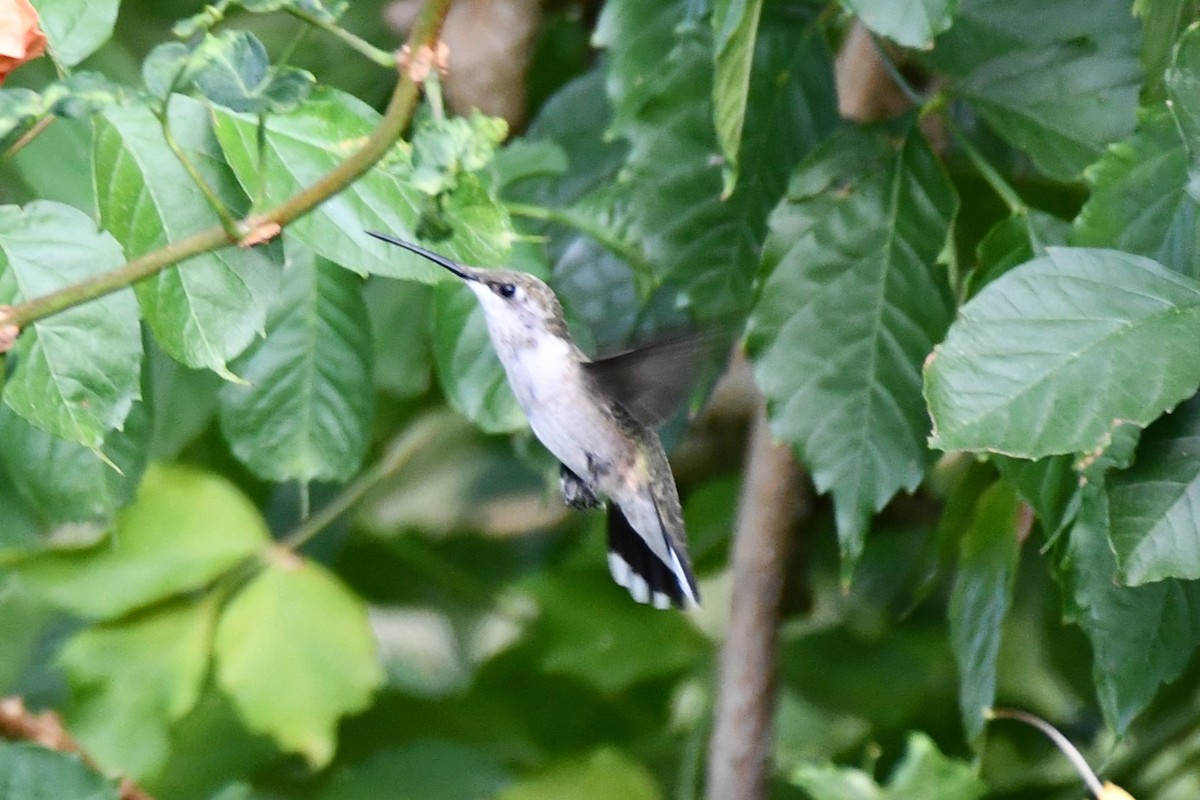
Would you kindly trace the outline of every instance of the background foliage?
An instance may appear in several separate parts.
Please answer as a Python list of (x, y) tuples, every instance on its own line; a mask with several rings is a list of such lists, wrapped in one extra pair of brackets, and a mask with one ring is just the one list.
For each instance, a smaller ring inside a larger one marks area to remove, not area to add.
[[(684, 323), (740, 325), (775, 436), (792, 446), (823, 498), (798, 532), (783, 625), (772, 795), (817, 798), (1078, 798), (1080, 780), (1037, 732), (986, 716), (993, 705), (1020, 706), (1051, 720), (1113, 778), (1142, 798), (1194, 798), (1200, 791), (1200, 404), (1200, 194), (1200, 35), (1195, 0), (715, 0), (613, 0), (547, 7), (529, 73), (531, 123), (521, 132), (483, 114), (448, 115), (435, 77), (406, 136), (366, 175), (260, 247), (219, 247), (99, 299), (30, 322), (4, 360), (0, 432), (0, 690), (59, 713), (92, 760), (162, 798), (686, 798), (700, 795), (716, 656), (731, 591), (726, 551), (741, 480), (737, 459), (710, 454), (678, 470), (705, 607), (691, 617), (636, 607), (604, 573), (600, 515), (564, 515), (553, 493), (554, 466), (531, 438), (494, 359), (474, 299), (421, 260), (365, 237), (363, 229), (391, 231), (473, 264), (514, 266), (548, 278), (562, 298), (578, 340), (597, 353)], [(336, 8), (305, 0), (193, 3), (39, 0), (53, 58), (22, 67), (0, 92), (0, 304), (19, 306), (197, 232), (282, 203), (339, 164), (378, 126), (394, 72), (385, 49), (396, 46), (372, 1)], [(840, 120), (833, 59), (858, 24), (869, 30), (913, 108), (873, 124)], [(117, 786), (78, 759), (21, 742), (0, 742), (0, 796), (115, 799)]]

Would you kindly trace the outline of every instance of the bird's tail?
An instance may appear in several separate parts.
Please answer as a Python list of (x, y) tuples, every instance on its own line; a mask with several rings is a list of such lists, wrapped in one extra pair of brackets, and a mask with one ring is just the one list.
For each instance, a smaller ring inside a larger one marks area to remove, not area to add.
[(663, 609), (673, 606), (680, 608), (699, 605), (699, 593), (692, 570), (679, 556), (669, 537), (662, 535), (669, 561), (664, 560), (652, 550), (644, 538), (632, 527), (616, 503), (610, 505), (608, 520), (608, 558), (610, 570), (615, 581), (627, 589), (636, 601), (650, 604), (657, 608)]

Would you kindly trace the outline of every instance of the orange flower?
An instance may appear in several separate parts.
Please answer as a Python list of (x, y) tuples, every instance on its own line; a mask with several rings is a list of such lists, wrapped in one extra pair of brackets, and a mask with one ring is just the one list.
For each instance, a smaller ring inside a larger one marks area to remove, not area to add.
[(22, 64), (40, 56), (44, 52), (46, 37), (40, 28), (38, 14), (27, 0), (0, 0), (0, 85), (11, 71)]

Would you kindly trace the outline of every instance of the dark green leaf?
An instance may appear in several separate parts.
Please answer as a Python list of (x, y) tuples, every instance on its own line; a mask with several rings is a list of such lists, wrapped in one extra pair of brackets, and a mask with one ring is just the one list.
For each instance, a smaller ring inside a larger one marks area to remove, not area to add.
[(1126, 138), (1133, 129), (1142, 74), (1137, 59), (1140, 42), (1138, 26), (1130, 14), (1128, 0), (1063, 0), (1049, 4), (1038, 0), (963, 0), (953, 27), (938, 40), (929, 60), (954, 78), (952, 92), (970, 102), (992, 128), (1016, 147), (1025, 151), (1043, 173), (1060, 180), (1072, 180), (1103, 154), (1104, 145)]
[(1190, 395), (1200, 383), (1200, 364), (1194, 345), (1200, 330), (1200, 285), (1145, 258), (1107, 250), (1051, 248), (1048, 255), (1029, 262), (1003, 275), (966, 304), (925, 368), (925, 391), (934, 424), (931, 445), (944, 450), (979, 450), (1035, 459), (1048, 455), (1104, 450), (1115, 428), (1127, 423), (1143, 426)]
[(221, 427), (235, 455), (260, 477), (275, 481), (346, 481), (360, 466), (367, 445), (372, 406), (369, 318), (362, 296), (362, 278), (314, 255), (303, 246), (291, 246), (282, 294), (268, 321), (267, 336), (236, 364), (247, 385), (228, 384), (221, 393)]
[(81, 445), (55, 437), (34, 427), (7, 408), (0, 408), (0, 462), (4, 463), (14, 485), (49, 531), (49, 545), (65, 547), (91, 545), (103, 533), (117, 510), (131, 502), (145, 466), (149, 421), (143, 403), (133, 405), (123, 431), (109, 432), (101, 449), (107, 459), (117, 466), (120, 471), (105, 463), (91, 450)]
[(876, 0), (842, 0), (844, 5), (856, 14), (864, 25), (875, 33), (888, 38), (905, 47), (921, 49), (933, 48), (934, 37), (951, 27), (958, 4), (958, 0)]
[[(51, 434), (99, 450), (109, 430), (121, 428), (134, 400), (139, 397), (138, 380), (142, 351), (137, 312), (131, 291), (124, 289), (34, 323), (24, 330), (15, 349), (17, 367), (4, 386), (3, 400), (22, 417)], [(0, 304), (11, 304), (36, 298), (121, 264), (126, 261), (117, 242), (107, 233), (97, 231), (92, 220), (78, 210), (52, 201), (36, 201), (23, 208), (0, 206)]]
[(1111, 540), (1122, 575), (1127, 583), (1137, 585), (1167, 578), (1200, 579), (1200, 521), (1194, 511), (1200, 504), (1200, 397), (1193, 397), (1146, 429), (1137, 450), (1136, 462), (1130, 469), (1113, 472), (1108, 481)]
[(221, 689), (230, 696), (249, 729), (270, 735), (283, 750), (302, 754), (313, 766), (325, 766), (333, 757), (338, 718), (365, 708), (383, 678), (365, 609), (359, 598), (320, 566), (282, 551), (229, 602), (220, 617), (214, 645), (217, 662), (216, 677)]
[(856, 769), (828, 766), (802, 765), (793, 771), (789, 780), (816, 800), (976, 800), (987, 794), (987, 788), (968, 764), (948, 759), (924, 733), (909, 734), (905, 757), (895, 768), (886, 787), (879, 786), (869, 774)]
[(969, 279), (969, 294), (974, 295), (985, 285), (1014, 267), (1045, 253), (1046, 247), (1066, 244), (1070, 228), (1069, 223), (1051, 215), (1035, 210), (1031, 210), (1026, 213), (1012, 215), (995, 224), (987, 233), (978, 246), (978, 266)]
[(786, 200), (774, 210), (764, 262), (770, 271), (748, 325), (747, 347), (755, 363), (756, 380), (766, 396), (774, 435), (794, 445), (820, 491), (833, 491), (840, 539), (849, 566), (858, 556), (869, 517), (901, 489), (915, 489), (932, 457), (924, 444), (929, 425), (920, 394), (920, 364), (950, 323), (951, 305), (945, 276), (936, 263), (946, 244), (958, 203), (953, 189), (922, 137), (910, 126), (899, 143), (884, 131), (847, 130), (820, 148), (794, 173)]
[(142, 780), (155, 775), (164, 764), (169, 746), (169, 726), (190, 711), (198, 699), (207, 668), (217, 607), (214, 601), (175, 603), (120, 623), (87, 628), (74, 635), (64, 645), (58, 658), (77, 697), (70, 719), (71, 730), (92, 757), (111, 770)]
[(80, 756), (51, 750), (29, 742), (12, 742), (0, 741), (0, 796), (8, 800), (119, 800), (117, 785), (83, 763)]
[[(354, 150), (379, 122), (379, 115), (356, 98), (330, 89), (316, 90), (304, 105), (291, 113), (269, 116), (265, 123), (265, 161), (259, 165), (258, 119), (221, 110), (215, 112), (214, 127), (227, 160), (247, 193), (267, 205), (278, 204), (316, 182)], [(380, 231), (413, 241), (426, 197), (393, 171), (375, 169), (289, 226), (286, 235), (296, 237), (317, 254), (362, 275), (370, 273), (436, 284), (447, 279), (447, 272), (423, 258), (365, 235), (366, 230)], [(503, 251), (508, 231), (484, 229), (471, 232)], [(437, 245), (447, 256), (474, 264), (473, 251), (459, 250), (453, 240), (447, 246)]]
[(950, 599), (950, 635), (960, 673), (960, 706), (968, 738), (974, 741), (982, 734), (988, 712), (994, 702), (1002, 625), (1010, 607), (1019, 551), (1019, 504), (1015, 492), (1004, 483), (996, 483), (979, 498), (974, 519), (960, 542), (958, 564)]
[(376, 385), (401, 397), (419, 396), (429, 388), (432, 365), (432, 355), (429, 331), (434, 302), (434, 289), (417, 284), (374, 277), (368, 280), (364, 292), (374, 343), (375, 377)]
[(164, 101), (178, 86), (191, 55), (190, 47), (181, 42), (165, 42), (155, 47), (146, 57), (142, 65), (142, 78), (148, 92), (153, 96)]
[(40, 26), (47, 36), (48, 42), (57, 60), (69, 67), (77, 64), (100, 48), (112, 35), (121, 0), (31, 0), (40, 17)]
[[(277, 246), (252, 248), (230, 247), (203, 253), (134, 286), (145, 318), (166, 353), (187, 366), (210, 369), (230, 379), (227, 361), (242, 352), (263, 328), (267, 310), (277, 292), (281, 259)], [(220, 223), (217, 216), (167, 144), (157, 119), (144, 107), (117, 107), (108, 110), (97, 124), (95, 166), (102, 224), (117, 237), (130, 257), (140, 256), (197, 231)], [(177, 141), (208, 185), (235, 216), (243, 214), (248, 201), (225, 164), (211, 126), (209, 114), (199, 102), (177, 95), (170, 104), (169, 121)]]
[(1170, 268), (1195, 278), (1200, 278), (1200, 223), (1197, 219), (1197, 201), (1188, 194), (1188, 156), (1173, 119), (1168, 113), (1143, 114), (1136, 133), (1129, 140), (1111, 146), (1102, 159), (1087, 170), (1085, 176), (1091, 187), (1091, 194), (1074, 222), (1073, 244), (1091, 247), (1107, 247), (1149, 257)]
[(318, 795), (318, 800), (376, 800), (381, 797), (395, 797), (396, 787), (404, 787), (397, 800), (470, 800), (474, 798), (493, 797), (511, 780), (502, 764), (492, 755), (482, 750), (458, 744), (433, 740), (419, 740), (400, 747), (376, 753), (364, 763), (344, 771), (332, 778), (327, 788)]
[(1175, 680), (1190, 659), (1200, 638), (1200, 582), (1168, 579), (1140, 587), (1122, 587), (1117, 580), (1117, 564), (1109, 544), (1108, 497), (1101, 487), (1085, 488), (1085, 499), (1071, 533), (1067, 556), (1068, 584), (1075, 617), (1091, 642), (1093, 653), (1093, 679), (1108, 724), (1120, 734), (1126, 731), (1131, 721), (1150, 703), (1160, 684)]
[(723, 195), (729, 196), (737, 182), (739, 157), (757, 33), (764, 0), (718, 0), (713, 7), (712, 22), (714, 32), (715, 70), (713, 88), (714, 122), (720, 147), (725, 160)]
[(1077, 508), (1078, 498), (1077, 494), (1081, 481), (1080, 477), (1073, 467), (1073, 459), (1068, 456), (1053, 456), (1034, 461), (994, 455), (991, 460), (1003, 477), (1014, 486), (1024, 500), (1032, 506), (1047, 535), (1053, 535), (1072, 521)]
[(192, 468), (157, 466), (147, 470), (133, 504), (119, 512), (112, 539), (81, 552), (48, 552), (20, 564), (20, 573), (48, 601), (81, 617), (111, 619), (147, 604), (201, 587), (244, 559), (264, 549), (268, 540), (267, 529), (257, 510), (239, 490), (222, 478)]

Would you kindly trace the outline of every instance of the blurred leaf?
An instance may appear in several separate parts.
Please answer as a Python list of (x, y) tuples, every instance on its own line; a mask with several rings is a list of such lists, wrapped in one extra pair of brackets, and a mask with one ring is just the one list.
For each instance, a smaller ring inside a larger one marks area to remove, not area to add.
[(883, 130), (848, 129), (819, 148), (793, 175), (787, 198), (774, 211), (764, 261), (769, 272), (748, 325), (747, 349), (755, 363), (756, 380), (767, 398), (773, 434), (794, 446), (820, 491), (834, 493), (840, 543), (850, 568), (860, 553), (868, 519), (901, 489), (914, 490), (932, 457), (925, 444), (928, 419), (919, 391), (921, 362), (949, 325), (952, 310), (944, 275), (937, 265), (958, 207), (955, 192), (916, 128), (909, 126), (898, 143)]
[(619, 797), (623, 800), (660, 800), (662, 793), (649, 772), (644, 766), (618, 750), (607, 747), (593, 751), (587, 758), (557, 764), (532, 777), (516, 781), (498, 794), (495, 800), (606, 800)]
[(412, 134), (413, 166), (412, 183), (427, 195), (436, 195), (453, 189), (460, 175), (482, 169), (490, 163), (497, 147), (507, 137), (508, 125), (503, 119), (490, 117), (475, 109), (469, 117), (444, 117), (439, 119), (431, 114), (419, 115)]
[(1097, 486), (1085, 488), (1084, 501), (1070, 535), (1067, 553), (1067, 584), (1074, 617), (1089, 638), (1093, 652), (1093, 678), (1106, 721), (1119, 735), (1126, 731), (1131, 721), (1150, 703), (1160, 685), (1174, 680), (1189, 662), (1200, 639), (1200, 582), (1168, 579), (1136, 588), (1118, 585), (1117, 564), (1110, 545), (1108, 496)]
[(367, 446), (372, 407), (369, 319), (362, 297), (362, 279), (301, 247), (291, 246), (281, 296), (271, 312), (266, 339), (256, 344), (236, 365), (248, 385), (226, 384), (221, 394), (220, 416), (222, 429), (235, 455), (260, 477), (274, 481), (345, 481), (359, 468)]
[[(266, 117), (264, 161), (259, 163), (258, 118), (218, 109), (214, 115), (214, 127), (227, 160), (247, 193), (256, 198), (258, 207), (278, 204), (316, 182), (354, 151), (379, 123), (379, 114), (354, 97), (329, 89), (317, 89), (296, 111)], [(285, 236), (294, 236), (319, 255), (362, 275), (370, 273), (430, 283), (446, 281), (446, 271), (416, 255), (367, 236), (365, 230), (382, 231), (413, 241), (426, 197), (398, 172), (375, 168), (340, 193), (288, 226)], [(505, 251), (507, 231), (488, 228), (473, 230), (470, 235), (487, 242), (492, 252)], [(437, 246), (449, 256), (468, 263), (475, 261), (476, 249), (462, 249), (452, 240), (447, 247)]]
[(933, 47), (935, 37), (949, 28), (953, 22), (959, 0), (883, 0), (842, 0), (844, 5), (852, 11), (866, 27), (878, 35), (887, 37), (904, 47), (929, 50)]
[(1180, 34), (1200, 13), (1200, 4), (1195, 0), (1133, 0), (1133, 14), (1142, 21), (1141, 62), (1146, 76), (1142, 91), (1143, 104), (1147, 106), (1165, 100), (1164, 73), (1171, 61), (1173, 49)]
[(1075, 220), (1072, 243), (1080, 246), (1107, 247), (1149, 257), (1176, 271), (1200, 279), (1200, 224), (1197, 219), (1197, 201), (1188, 194), (1188, 156), (1173, 118), (1165, 112), (1144, 114), (1133, 137), (1110, 147), (1102, 159), (1087, 170), (1085, 177), (1091, 187), (1091, 194)]
[(804, 765), (791, 772), (790, 781), (811, 795), (814, 800), (975, 800), (987, 794), (987, 788), (968, 764), (946, 758), (927, 735), (913, 732), (908, 738), (905, 757), (894, 769), (886, 786), (878, 786), (870, 775), (859, 770), (829, 766)]
[(383, 678), (365, 610), (359, 598), (323, 568), (284, 551), (276, 551), (264, 570), (234, 596), (222, 613), (215, 638), (216, 674), (220, 688), (230, 696), (249, 729), (270, 735), (283, 750), (302, 754), (313, 767), (325, 766), (334, 755), (337, 720), (343, 716), (365, 709)]
[[(120, 429), (139, 393), (138, 380), (142, 352), (137, 311), (131, 291), (123, 289), (33, 323), (23, 331), (15, 350), (16, 368), (4, 384), (3, 399), (17, 413), (47, 433), (99, 450), (109, 430)], [(120, 246), (107, 232), (98, 232), (92, 220), (76, 209), (50, 201), (35, 201), (23, 208), (0, 205), (0, 304), (13, 304), (37, 298), (125, 262)]]
[(40, 26), (46, 34), (51, 48), (57, 60), (69, 67), (75, 66), (101, 47), (112, 35), (121, 0), (30, 0), (40, 16)]
[[(17, 692), (16, 682), (35, 653), (50, 617), (49, 610), (32, 596), (19, 577), (11, 573), (0, 574), (0, 640), (4, 646), (0, 650), (0, 694), (7, 695)], [(0, 500), (0, 514), (7, 511)], [(12, 518), (5, 512), (6, 523)]]
[(991, 460), (1003, 477), (1014, 486), (1024, 500), (1030, 504), (1048, 536), (1056, 534), (1062, 526), (1072, 522), (1081, 480), (1073, 465), (1073, 458), (1066, 456), (1052, 456), (1033, 461), (994, 455)]
[(58, 117), (67, 118), (86, 118), (120, 102), (126, 93), (124, 86), (97, 72), (79, 71), (47, 86), (43, 91), (43, 99), (48, 111)]
[(1191, 394), (1200, 382), (1200, 365), (1193, 346), (1200, 329), (1200, 285), (1147, 259), (1110, 250), (1051, 248), (1048, 255), (1026, 263), (987, 286), (960, 310), (957, 320), (925, 366), (925, 390), (934, 424), (931, 446), (946, 450), (960, 449), (995, 452), (1034, 459), (1053, 454), (1087, 452), (1107, 444), (1114, 428), (1127, 422), (1143, 426)]
[(507, 771), (495, 757), (481, 750), (455, 743), (432, 740), (419, 740), (400, 747), (376, 753), (363, 764), (341, 772), (331, 779), (329, 786), (316, 796), (318, 800), (373, 800), (385, 796), (393, 800), (475, 800), (486, 797), (494, 797), (510, 780)]
[(120, 800), (116, 783), (105, 778), (84, 764), (78, 755), (50, 750), (33, 743), (0, 741), (0, 796), (8, 800)]
[(71, 730), (89, 754), (109, 769), (143, 781), (157, 773), (165, 761), (169, 745), (169, 726), (191, 710), (198, 698), (206, 672), (217, 608), (213, 601), (173, 603), (120, 623), (90, 627), (78, 632), (65, 643), (58, 657), (77, 697), (70, 718)]
[(1108, 479), (1110, 535), (1122, 577), (1128, 584), (1139, 585), (1167, 578), (1200, 579), (1200, 530), (1195, 510), (1200, 502), (1200, 396), (1195, 396), (1147, 428), (1137, 449), (1137, 460), (1131, 468), (1114, 472)]
[(715, 68), (713, 90), (714, 122), (720, 147), (725, 160), (723, 195), (729, 196), (737, 182), (739, 157), (756, 39), (763, 0), (718, 0), (713, 7), (712, 20), (714, 34)]
[(241, 492), (224, 478), (191, 468), (160, 465), (147, 469), (133, 504), (119, 512), (111, 539), (83, 552), (49, 552), (21, 564), (19, 570), (34, 589), (52, 603), (81, 617), (110, 620), (136, 608), (203, 586), (240, 561), (263, 549), (269, 537), (258, 511)]
[(939, 39), (928, 60), (952, 77), (951, 93), (963, 98), (1006, 140), (1029, 155), (1040, 170), (1056, 180), (1071, 181), (1102, 154), (1106, 144), (1126, 138), (1133, 130), (1142, 74), (1137, 58), (1140, 39), (1138, 25), (1129, 12), (1128, 0), (1062, 0), (1050, 4), (1037, 0), (962, 0), (953, 27)]
[[(19, 151), (8, 155), (10, 164), (33, 194), (41, 199), (53, 200), (78, 208), (93, 218), (97, 218), (92, 162), (93, 127), (90, 120), (59, 119)], [(0, 90), (0, 109), (4, 107), (3, 97), (8, 93), (21, 90)], [(2, 109), (0, 110), (0, 130), (3, 129)]]
[[(685, 671), (707, 650), (705, 641), (684, 615), (677, 613), (650, 613), (657, 609), (629, 606), (628, 598), (612, 581), (600, 561), (588, 558), (583, 565), (559, 568), (559, 576), (537, 581), (535, 592), (541, 608), (541, 617), (532, 632), (545, 632), (546, 646), (541, 661), (541, 668), (551, 674), (568, 675), (584, 681), (610, 696), (616, 696), (640, 682)], [(637, 615), (636, 624), (630, 624), (629, 615)]]
[(165, 101), (175, 88), (183, 89), (181, 81), (192, 51), (184, 42), (173, 41), (160, 44), (151, 50), (144, 60), (142, 66), (142, 78), (148, 93), (159, 100)]
[(0, 144), (5, 151), (30, 129), (46, 111), (42, 98), (35, 92), (28, 88), (11, 88), (0, 89)]
[[(233, 111), (258, 114), (286, 111), (295, 107), (306, 97), (314, 82), (313, 76), (305, 71), (290, 67), (271, 68), (266, 48), (254, 34), (245, 30), (223, 30), (216, 34), (207, 33), (191, 52), (181, 81), (191, 84), (210, 101)], [(170, 72), (170, 62), (177, 51), (159, 54), (166, 69), (156, 67), (153, 91), (163, 83), (162, 77)]]
[[(98, 523), (85, 544), (93, 544), (102, 533), (117, 510), (131, 502), (145, 466), (149, 422), (144, 404), (138, 402), (132, 408), (123, 431), (109, 432), (102, 448), (105, 455), (120, 471), (103, 462), (93, 451), (81, 445), (52, 436), (34, 427), (7, 408), (0, 408), (0, 457), (14, 485), (45, 525), (53, 527), (70, 523)], [(59, 544), (70, 545), (60, 539)]]
[(434, 358), (441, 386), (452, 406), (485, 431), (493, 433), (511, 432), (524, 429), (528, 424), (511, 391), (503, 368), (492, 347), (483, 313), (474, 294), (457, 280), (454, 284), (438, 287), (434, 293), (434, 313), (433, 322)]
[(155, 410), (152, 421), (153, 426), (146, 449), (147, 456), (152, 459), (168, 461), (176, 459), (182, 449), (200, 435), (212, 420), (216, 410), (218, 391), (226, 382), (208, 369), (190, 369), (171, 358), (147, 336), (147, 357), (143, 370), (143, 390), (148, 399), (148, 405)]
[(430, 321), (433, 311), (434, 289), (411, 282), (374, 277), (368, 280), (363, 291), (374, 345), (375, 381), (377, 386), (402, 398), (423, 394), (430, 386), (432, 359), (430, 336)]
[(1019, 532), (1019, 503), (1015, 492), (1004, 483), (996, 483), (979, 498), (974, 519), (965, 532), (959, 546), (959, 556), (949, 606), (950, 634), (960, 672), (960, 706), (968, 739), (978, 741), (995, 698), (997, 659), (1000, 648), (1001, 629), (1010, 607), (1020, 547)]
[[(227, 247), (201, 254), (135, 285), (137, 297), (147, 321), (165, 351), (186, 366), (211, 369), (228, 378), (227, 361), (244, 350), (257, 333), (261, 335), (267, 311), (277, 291), (281, 259), (277, 246), (262, 248)], [(109, 108), (97, 123), (95, 162), (99, 206), (103, 225), (119, 239), (129, 257), (140, 256), (197, 231), (220, 224), (214, 212), (165, 141), (160, 124), (146, 107)], [(204, 105), (178, 95), (170, 102), (169, 123), (182, 149), (230, 212), (238, 216), (246, 211), (246, 199), (223, 160)]]

